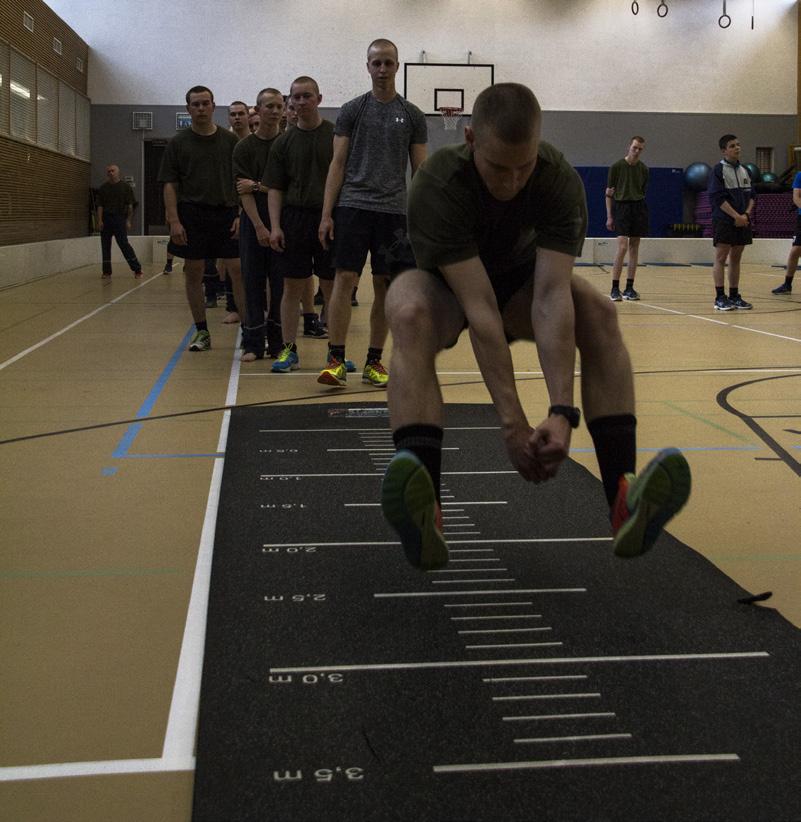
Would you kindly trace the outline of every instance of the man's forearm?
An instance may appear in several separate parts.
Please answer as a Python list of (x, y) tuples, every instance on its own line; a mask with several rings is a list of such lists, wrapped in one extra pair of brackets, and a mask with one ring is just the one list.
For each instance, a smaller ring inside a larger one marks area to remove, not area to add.
[(177, 195), (174, 184), (168, 182), (164, 184), (163, 195), (165, 207), (165, 217), (168, 223), (178, 222), (177, 203)]
[(485, 310), (477, 313), (469, 318), (469, 327), (471, 342), (479, 367), (500, 418), (502, 426), (507, 429), (520, 425), (527, 425), (527, 418), (520, 402), (515, 383), (513, 363), (500, 316), (496, 311)]
[(560, 294), (558, 298), (543, 305), (535, 305), (534, 327), (538, 353), (546, 384), (551, 405), (574, 405), (575, 359), (575, 319), (571, 293), (568, 288), (566, 295)]
[(249, 218), (255, 228), (263, 228), (263, 222), (259, 214), (254, 195), (253, 194), (243, 193), (240, 197), (242, 208)]
[(324, 202), (322, 212), (322, 217), (327, 219), (331, 217), (344, 181), (344, 167), (332, 162), (327, 175), (324, 192)]
[(268, 192), (268, 210), (270, 217), (271, 225), (275, 228), (279, 227), (281, 223), (281, 214), (283, 202), (283, 191), (269, 187)]

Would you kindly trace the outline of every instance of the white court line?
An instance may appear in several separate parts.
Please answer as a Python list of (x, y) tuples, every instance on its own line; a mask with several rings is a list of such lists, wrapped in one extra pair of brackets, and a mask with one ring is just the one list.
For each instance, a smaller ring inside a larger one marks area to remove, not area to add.
[[(48, 764), (0, 768), (0, 782), (119, 774), (193, 771), (195, 767), (194, 749), (196, 734), (205, 638), (212, 556), (224, 459), (219, 457), (214, 463), (198, 551), (192, 588), (161, 757), (146, 759), (132, 759)], [(239, 336), (237, 334), (225, 405), (234, 405), (236, 398), (240, 367), (239, 352)], [(224, 411), (216, 452), (225, 454), (231, 411)]]
[(545, 676), (523, 677), (504, 677), (482, 678), (482, 681), (486, 683), (513, 682), (532, 681), (552, 681), (575, 680), (584, 680), (588, 679), (588, 675), (578, 674), (580, 675)]
[[(215, 459), (211, 480), (192, 589), (162, 754), (163, 760), (182, 759), (193, 756), (199, 705), (212, 559), (220, 493), (225, 458)], [(226, 406), (234, 405), (236, 401), (240, 369), (239, 348), (240, 331), (237, 335), (226, 397)], [(218, 453), (225, 454), (230, 420), (230, 411), (224, 411), (217, 448)]]
[(163, 275), (159, 274), (139, 283), (135, 286), (107, 303), (104, 304), (69, 324), (63, 328), (15, 355), (0, 364), (0, 370), (2, 370), (30, 354), (101, 312), (114, 305), (136, 291), (150, 283), (155, 279), (158, 279)]
[(740, 330), (751, 332), (790, 341), (801, 343), (801, 338), (792, 337), (762, 330), (729, 323), (722, 320), (718, 320), (707, 317), (692, 314), (658, 305), (639, 302), (641, 306), (673, 314), (726, 326)]

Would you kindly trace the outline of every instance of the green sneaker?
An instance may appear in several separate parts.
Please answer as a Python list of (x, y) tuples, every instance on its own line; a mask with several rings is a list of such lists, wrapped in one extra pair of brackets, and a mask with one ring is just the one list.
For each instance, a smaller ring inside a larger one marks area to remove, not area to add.
[(211, 349), (211, 340), (210, 333), (206, 330), (199, 330), (194, 333), (191, 339), (188, 349), (190, 351), (207, 351)]
[(366, 363), (363, 371), (362, 382), (370, 384), (376, 387), (383, 388), (387, 387), (389, 379), (389, 375), (383, 364), (379, 361), (375, 361)]
[(347, 367), (345, 363), (340, 361), (333, 357), (330, 357), (326, 366), (320, 373), (317, 379), (318, 383), (325, 385), (340, 387), (346, 386), (347, 382)]
[(412, 566), (426, 571), (444, 567), (448, 561), (448, 551), (442, 532), (442, 517), (430, 475), (418, 457), (412, 451), (400, 450), (395, 454), (386, 470), (381, 491), (381, 503), (384, 516), (400, 537), (407, 559)]
[(621, 477), (617, 497), (612, 509), (613, 546), (615, 554), (622, 557), (634, 557), (644, 553), (651, 548), (666, 524), (687, 503), (691, 488), (691, 475), (689, 465), (680, 451), (673, 447), (659, 452), (639, 475), (627, 474)]

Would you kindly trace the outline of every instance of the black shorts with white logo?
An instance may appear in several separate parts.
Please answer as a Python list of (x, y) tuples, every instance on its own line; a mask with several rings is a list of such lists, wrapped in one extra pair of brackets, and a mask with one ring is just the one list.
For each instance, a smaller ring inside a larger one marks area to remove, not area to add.
[(335, 237), (333, 254), (335, 266), (338, 270), (351, 271), (361, 275), (369, 250), (372, 274), (376, 276), (390, 275), (417, 267), (408, 238), (406, 216), (402, 214), (379, 212), (339, 205), (334, 212), (334, 229)]

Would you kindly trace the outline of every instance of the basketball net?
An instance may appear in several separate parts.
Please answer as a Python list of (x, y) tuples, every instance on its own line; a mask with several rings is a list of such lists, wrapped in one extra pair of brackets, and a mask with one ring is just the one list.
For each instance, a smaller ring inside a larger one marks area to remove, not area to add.
[(459, 108), (443, 107), (439, 109), (443, 118), (445, 130), (455, 131), (462, 114), (463, 109)]

